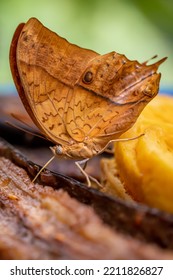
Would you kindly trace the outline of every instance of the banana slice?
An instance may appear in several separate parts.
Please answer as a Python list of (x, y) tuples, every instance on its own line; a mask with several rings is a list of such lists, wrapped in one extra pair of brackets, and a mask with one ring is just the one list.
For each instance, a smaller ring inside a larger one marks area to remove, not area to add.
[(150, 205), (148, 206), (156, 207), (169, 212), (173, 213), (173, 98), (169, 96), (159, 95), (152, 100), (143, 111), (139, 117), (135, 125), (120, 137), (123, 138), (130, 138), (144, 133), (144, 135), (134, 140), (130, 140), (126, 142), (119, 142), (115, 144), (115, 156), (118, 172), (126, 190), (134, 200)]

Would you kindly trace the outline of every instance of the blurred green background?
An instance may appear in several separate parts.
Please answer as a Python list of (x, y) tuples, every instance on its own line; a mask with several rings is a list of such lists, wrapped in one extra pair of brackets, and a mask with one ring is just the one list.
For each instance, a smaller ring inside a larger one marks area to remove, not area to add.
[(162, 73), (161, 88), (167, 89), (173, 87), (173, 0), (167, 0), (83, 0), (28, 0), (24, 1), (18, 0), (5, 0), (0, 2), (0, 91), (3, 92), (9, 90), (13, 83), (9, 67), (9, 61), (8, 56), (11, 39), (15, 29), (20, 22), (25, 22), (31, 17), (37, 17), (43, 24), (71, 42), (79, 45), (83, 47), (92, 49), (102, 54), (115, 50), (117, 52), (125, 54), (130, 59), (136, 59), (141, 62), (146, 60), (156, 54), (161, 58), (167, 55), (168, 59), (159, 69)]

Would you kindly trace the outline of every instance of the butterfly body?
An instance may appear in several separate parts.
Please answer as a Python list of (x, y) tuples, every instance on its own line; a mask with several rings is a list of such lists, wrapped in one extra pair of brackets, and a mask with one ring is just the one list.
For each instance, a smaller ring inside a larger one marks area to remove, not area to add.
[(110, 142), (116, 139), (133, 125), (139, 115), (145, 106), (153, 97), (157, 95), (159, 87), (160, 75), (157, 71), (158, 67), (165, 59), (165, 58), (151, 65), (141, 64), (136, 61), (130, 61), (123, 55), (113, 52), (103, 55), (101, 55), (91, 50), (85, 49), (69, 43), (68, 41), (51, 31), (44, 26), (35, 18), (31, 18), (26, 24), (22, 24), (17, 28), (12, 41), (10, 53), (10, 64), (13, 78), (22, 101), (26, 109), (33, 121), (44, 135), (55, 144), (52, 150), (55, 155), (79, 160), (92, 157), (102, 152)]

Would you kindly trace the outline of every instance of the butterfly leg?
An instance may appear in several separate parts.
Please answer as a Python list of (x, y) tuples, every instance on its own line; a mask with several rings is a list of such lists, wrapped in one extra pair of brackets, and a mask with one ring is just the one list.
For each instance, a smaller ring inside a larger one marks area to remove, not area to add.
[(47, 167), (50, 163), (51, 162), (55, 159), (55, 154), (53, 157), (49, 159), (39, 171), (36, 175), (32, 181), (32, 183), (34, 183), (43, 170)]
[[(99, 187), (100, 188), (102, 188), (102, 186), (98, 181), (97, 179), (92, 176), (87, 174), (84, 169), (86, 168), (88, 160), (90, 159), (88, 158), (77, 162), (75, 162), (76, 165), (84, 176), (85, 176), (87, 183), (88, 187), (91, 187), (91, 181), (95, 182)], [(83, 168), (81, 165), (83, 165), (84, 164)]]
[[(90, 188), (91, 184), (91, 181), (90, 183), (89, 175), (83, 170), (86, 168), (87, 162), (89, 159), (85, 159), (80, 161), (75, 162), (76, 165), (84, 176), (85, 176), (87, 183), (87, 184)], [(84, 167), (80, 166), (83, 164), (84, 164)]]
[(110, 142), (106, 148), (105, 147), (104, 152), (108, 153), (109, 154), (114, 154), (114, 146), (112, 142)]

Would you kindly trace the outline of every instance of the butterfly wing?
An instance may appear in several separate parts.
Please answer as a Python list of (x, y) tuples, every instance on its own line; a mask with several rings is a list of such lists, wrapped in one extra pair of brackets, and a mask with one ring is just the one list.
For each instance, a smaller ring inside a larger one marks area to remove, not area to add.
[(91, 140), (95, 143), (99, 143), (99, 148), (101, 151), (108, 142), (119, 137), (124, 132), (132, 126), (143, 109), (150, 100), (158, 93), (160, 77), (160, 74), (156, 73), (158, 67), (164, 60), (164, 59), (152, 65), (147, 65), (141, 64), (136, 61), (130, 61), (123, 55), (114, 52), (94, 58), (85, 70), (81, 77), (77, 82), (73, 92), (73, 97), (69, 102), (69, 108), (73, 108), (67, 111), (67, 129), (69, 134), (78, 141), (82, 141), (86, 143)]
[(66, 128), (66, 113), (69, 108), (69, 101), (73, 94), (74, 85), (81, 75), (89, 61), (99, 55), (92, 51), (84, 49), (70, 43), (45, 27), (35, 18), (31, 18), (25, 25), (20, 25), (14, 35), (11, 46), (10, 57), (11, 67), (16, 86), (18, 90), (23, 103), (34, 122), (39, 128), (51, 141), (64, 145), (73, 142), (74, 140), (69, 134)]

